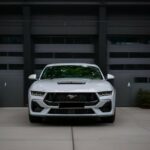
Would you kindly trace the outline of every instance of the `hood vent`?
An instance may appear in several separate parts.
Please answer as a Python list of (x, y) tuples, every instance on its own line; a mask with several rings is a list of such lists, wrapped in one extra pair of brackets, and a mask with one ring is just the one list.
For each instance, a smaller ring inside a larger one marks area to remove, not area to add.
[(63, 82), (57, 82), (57, 84), (85, 84), (85, 82), (79, 82), (69, 81), (65, 82), (67, 81)]

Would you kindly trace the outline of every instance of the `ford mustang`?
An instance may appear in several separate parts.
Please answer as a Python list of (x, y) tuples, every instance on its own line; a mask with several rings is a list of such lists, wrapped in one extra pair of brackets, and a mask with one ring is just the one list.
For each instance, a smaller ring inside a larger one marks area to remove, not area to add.
[(114, 122), (115, 118), (115, 101), (116, 97), (115, 90), (111, 84), (107, 80), (114, 79), (113, 75), (108, 74), (106, 79), (98, 66), (93, 64), (79, 63), (65, 63), (61, 64), (51, 64), (46, 66), (40, 74), (39, 78), (37, 78), (36, 74), (29, 75), (29, 79), (36, 80), (30, 87), (28, 92), (29, 116), (29, 120), (32, 122), (37, 122), (40, 118), (49, 117), (93, 117), (100, 118), (106, 122), (110, 122), (110, 123)]

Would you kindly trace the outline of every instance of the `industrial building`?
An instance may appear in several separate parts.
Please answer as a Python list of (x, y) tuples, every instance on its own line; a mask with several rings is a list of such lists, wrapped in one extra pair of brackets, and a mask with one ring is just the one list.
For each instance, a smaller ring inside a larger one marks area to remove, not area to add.
[(26, 106), (28, 102), (27, 99), (27, 95), (28, 89), (31, 83), (28, 79), (28, 75), (35, 73), (39, 74), (40, 70), (47, 64), (53, 63), (76, 62), (97, 63), (105, 75), (108, 73), (115, 75), (114, 85), (117, 92), (117, 106), (136, 106), (136, 93), (140, 88), (150, 90), (150, 4), (149, 0), (1, 0), (0, 3), (0, 106)]

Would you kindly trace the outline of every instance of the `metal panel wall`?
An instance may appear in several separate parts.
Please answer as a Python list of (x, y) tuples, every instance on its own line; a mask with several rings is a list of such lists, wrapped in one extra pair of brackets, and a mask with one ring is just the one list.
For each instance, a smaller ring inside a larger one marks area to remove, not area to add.
[(41, 34), (56, 35), (62, 35), (66, 34), (73, 35), (83, 34), (87, 35), (92, 34), (97, 34), (97, 17), (95, 16), (90, 16), (82, 15), (78, 16), (68, 15), (36, 15), (32, 16), (32, 34), (36, 34), (43, 35)]
[(149, 84), (149, 80), (146, 81), (148, 82), (143, 83), (140, 81), (135, 81), (136, 78), (142, 79), (145, 78), (149, 79), (150, 75), (150, 54), (149, 47), (150, 49), (150, 44), (146, 44), (133, 42), (129, 42), (117, 43), (113, 44), (110, 42), (108, 42), (108, 54), (109, 60), (108, 58), (109, 69), (109, 73), (111, 73), (116, 76), (115, 77), (115, 84), (114, 82), (117, 92), (117, 105), (120, 106), (135, 106), (136, 104), (136, 95), (138, 91), (140, 88), (144, 89), (148, 89), (150, 90)]
[(9, 35), (13, 35), (22, 34), (23, 28), (23, 23), (22, 16), (20, 15), (0, 15), (0, 34), (3, 35), (7, 35), (5, 34)]
[(0, 92), (0, 107), (3, 106), (23, 106), (23, 51), (22, 44), (0, 44)]
[(90, 44), (35, 44), (35, 53), (36, 57), (35, 58), (35, 62), (37, 70), (41, 70), (44, 66), (48, 64), (55, 63), (78, 62), (90, 63), (94, 63), (94, 45)]
[(145, 7), (145, 10), (140, 7), (139, 8), (133, 7), (128, 8), (128, 9), (123, 7), (122, 10), (120, 6), (120, 8), (115, 10), (115, 8), (112, 10), (108, 12), (108, 19), (107, 17), (108, 24), (107, 33), (110, 35), (116, 34), (119, 35), (125, 34), (126, 35), (149, 35), (150, 33), (150, 27), (149, 29), (150, 23), (150, 13), (147, 7)]

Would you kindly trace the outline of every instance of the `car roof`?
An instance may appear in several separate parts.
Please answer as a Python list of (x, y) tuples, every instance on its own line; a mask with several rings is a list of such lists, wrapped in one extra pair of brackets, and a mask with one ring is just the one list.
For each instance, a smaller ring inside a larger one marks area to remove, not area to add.
[(53, 66), (62, 66), (67, 65), (65, 66), (69, 65), (80, 66), (88, 66), (99, 67), (95, 64), (85, 63), (53, 63), (55, 64), (50, 64), (46, 65), (46, 67)]

